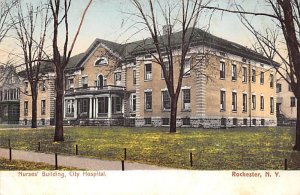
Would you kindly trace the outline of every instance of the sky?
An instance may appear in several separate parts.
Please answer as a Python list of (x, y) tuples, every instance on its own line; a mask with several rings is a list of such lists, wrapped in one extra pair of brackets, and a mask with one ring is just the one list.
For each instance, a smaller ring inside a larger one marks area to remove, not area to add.
[[(150, 36), (144, 32), (136, 34), (137, 28), (131, 27), (132, 23), (132, 15), (128, 14), (133, 12), (133, 8), (129, 0), (94, 0), (94, 1), (87, 14), (77, 41), (72, 55), (84, 52), (92, 43), (97, 38), (99, 38), (121, 43), (129, 42)], [(237, 15), (233, 14), (223, 13), (218, 12), (213, 14), (210, 25), (209, 32), (219, 37), (250, 47), (254, 39), (242, 24)], [(70, 19), (70, 37), (72, 38), (77, 28), (84, 9), (87, 4), (88, 0), (73, 0), (69, 15)], [(12, 51), (15, 53), (18, 51), (18, 47), (14, 39), (8, 38), (3, 41), (0, 45), (0, 61), (3, 62), (7, 57), (8, 53)], [(257, 7), (257, 1), (240, 1), (244, 7), (251, 10)], [(217, 4), (221, 7), (227, 7), (230, 0), (215, 0), (213, 3)], [(206, 26), (207, 20), (207, 16), (199, 21), (199, 26)]]

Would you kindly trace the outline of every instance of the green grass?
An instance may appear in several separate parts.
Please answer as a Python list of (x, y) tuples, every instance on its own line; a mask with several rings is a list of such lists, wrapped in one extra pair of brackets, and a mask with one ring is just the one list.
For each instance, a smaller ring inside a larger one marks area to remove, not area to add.
[[(52, 165), (49, 165), (44, 163), (40, 163), (28, 162), (19, 160), (15, 160), (9, 161), (8, 159), (0, 158), (0, 170), (4, 171), (5, 170), (53, 170), (56, 168)], [(59, 165), (58, 169), (63, 171), (66, 170), (75, 170), (73, 169), (64, 167), (60, 167)]]
[[(0, 147), (8, 148), (8, 139), (11, 139), (11, 145), (13, 149), (28, 150), (37, 151), (38, 142), (41, 142), (41, 151), (49, 153), (57, 152), (62, 154), (75, 155), (75, 145), (78, 145), (80, 155), (95, 158), (113, 160), (122, 160), (124, 156), (123, 148), (127, 148), (127, 160), (137, 162), (177, 168), (204, 170), (211, 170), (252, 169), (256, 170), (273, 169), (284, 169), (284, 158), (288, 159), (288, 165), (289, 169), (300, 169), (300, 153), (292, 151), (295, 131), (294, 128), (282, 127), (247, 128), (225, 129), (188, 129), (178, 128), (177, 133), (173, 134), (169, 133), (167, 128), (137, 128), (115, 127), (69, 127), (65, 129), (65, 142), (61, 143), (53, 143), (54, 129), (22, 130), (0, 130)], [(193, 167), (190, 166), (189, 157), (191, 151), (193, 154)]]

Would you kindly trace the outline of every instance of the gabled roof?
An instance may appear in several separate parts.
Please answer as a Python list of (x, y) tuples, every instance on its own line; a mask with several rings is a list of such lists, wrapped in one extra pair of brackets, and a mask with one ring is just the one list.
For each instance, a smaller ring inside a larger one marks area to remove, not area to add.
[[(101, 44), (105, 46), (109, 49), (114, 53), (118, 54), (122, 61), (130, 61), (134, 60), (136, 56), (146, 54), (150, 51), (155, 53), (155, 46), (151, 37), (146, 39), (124, 44), (121, 44), (101, 39), (95, 39), (95, 40), (85, 53), (82, 53), (72, 57), (66, 69), (67, 70), (77, 69), (83, 66), (84, 63), (95, 49)], [(191, 46), (200, 46), (202, 45), (219, 50), (223, 52), (233, 54), (252, 60), (262, 63), (266, 64), (270, 64), (270, 60), (264, 56), (248, 48), (236, 43), (217, 37), (207, 32), (197, 28), (195, 28), (193, 38), (192, 36)], [(171, 40), (171, 44), (174, 48), (178, 47), (179, 48), (181, 44), (182, 31), (172, 34)], [(163, 35), (159, 37), (162, 43), (167, 41), (167, 35)], [(192, 30), (190, 27), (186, 33), (191, 34)], [(272, 64), (278, 65), (279, 64), (273, 61)]]

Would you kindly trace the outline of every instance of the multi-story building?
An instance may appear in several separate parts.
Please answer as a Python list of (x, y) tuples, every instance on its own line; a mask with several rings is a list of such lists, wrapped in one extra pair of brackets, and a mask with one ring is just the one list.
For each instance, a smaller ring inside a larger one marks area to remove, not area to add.
[(20, 85), (20, 81), (14, 67), (7, 67), (1, 66), (0, 69), (1, 74), (0, 77), (1, 82), (0, 83), (0, 124), (18, 124), (19, 122), (20, 100), (20, 91), (19, 89)]
[(297, 114), (297, 100), (294, 94), (291, 89), (290, 85), (286, 82), (287, 81), (278, 75), (279, 78), (278, 78), (276, 86), (277, 100), (276, 106), (277, 114), (278, 125), (294, 125), (296, 124)]
[[(51, 65), (47, 65), (43, 64), (40, 71), (41, 75), (40, 77), (40, 81), (38, 85), (37, 110), (37, 126), (48, 125), (54, 125), (55, 99), (55, 88), (54, 84), (55, 82), (55, 78), (54, 67)], [(21, 98), (20, 105), (20, 117), (19, 115), (20, 120), (19, 124), (21, 125), (30, 126), (32, 118), (32, 101), (30, 84), (28, 80), (24, 71), (19, 73), (21, 82), (20, 92), (21, 90), (20, 100)]]
[[(86, 52), (73, 57), (67, 67), (65, 74), (64, 119), (66, 124), (97, 125), (124, 125), (147, 126), (158, 126), (169, 125), (170, 105), (170, 100), (160, 65), (157, 64), (148, 51), (154, 51), (151, 39), (124, 44), (120, 44), (100, 39), (96, 39)], [(206, 128), (213, 127), (256, 126), (271, 126), (276, 125), (276, 96), (274, 80), (275, 73), (268, 59), (257, 53), (240, 45), (214, 36), (197, 28), (190, 49), (185, 60), (185, 73), (178, 103), (177, 126), (202, 127)], [(176, 44), (181, 32), (177, 32), (172, 38)], [(177, 55), (173, 58), (181, 57)], [(175, 71), (179, 70), (179, 66)]]

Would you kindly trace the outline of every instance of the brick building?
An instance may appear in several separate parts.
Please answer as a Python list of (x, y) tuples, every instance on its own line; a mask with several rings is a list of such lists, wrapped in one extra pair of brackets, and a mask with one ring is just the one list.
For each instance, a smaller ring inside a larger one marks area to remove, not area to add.
[[(100, 39), (96, 39), (87, 51), (72, 58), (66, 69), (65, 76), (64, 115), (65, 124), (92, 125), (124, 125), (147, 126), (158, 126), (169, 125), (170, 101), (161, 68), (147, 51), (152, 50), (153, 46), (151, 38), (126, 44), (120, 44)], [(197, 29), (185, 61), (185, 75), (178, 104), (177, 125), (191, 127), (210, 127), (257, 126), (276, 126), (276, 94), (274, 81), (275, 73), (268, 59), (257, 53), (240, 45), (214, 36), (201, 30)], [(176, 32), (172, 38), (175, 46), (179, 39), (181, 32)], [(49, 110), (53, 110), (50, 103), (54, 97), (49, 101), (45, 95), (45, 100)]]

